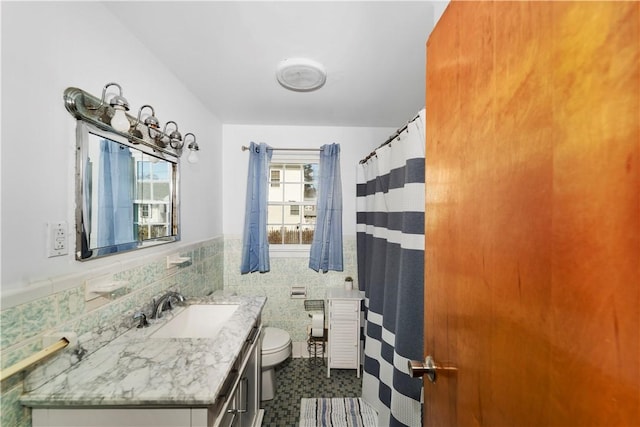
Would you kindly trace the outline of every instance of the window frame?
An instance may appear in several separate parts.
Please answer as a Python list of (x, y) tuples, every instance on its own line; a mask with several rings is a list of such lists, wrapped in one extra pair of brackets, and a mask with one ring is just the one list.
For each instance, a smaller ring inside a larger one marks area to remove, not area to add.
[[(280, 151), (274, 151), (271, 159), (270, 168), (272, 164), (281, 164), (285, 165), (289, 164), (302, 165), (312, 163), (319, 165), (320, 161), (320, 155), (319, 151), (300, 152), (290, 152), (284, 150)], [(270, 256), (276, 258), (280, 257), (303, 258), (308, 258), (310, 253), (311, 244), (279, 244), (269, 243), (269, 250)], [(317, 196), (315, 202), (311, 203), (303, 201), (293, 205), (285, 201), (280, 202), (285, 209), (289, 209), (293, 206), (297, 206), (300, 212), (304, 212), (304, 205), (312, 205), (317, 207)], [(278, 187), (282, 186), (285, 181), (284, 177), (281, 173)], [(271, 170), (269, 174), (271, 189)], [(270, 206), (270, 201), (268, 198), (267, 205)], [(315, 223), (314, 225), (314, 234), (315, 232)]]

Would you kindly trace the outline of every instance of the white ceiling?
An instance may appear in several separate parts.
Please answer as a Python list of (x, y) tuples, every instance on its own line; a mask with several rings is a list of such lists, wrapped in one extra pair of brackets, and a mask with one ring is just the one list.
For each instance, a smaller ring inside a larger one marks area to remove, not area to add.
[[(448, 3), (441, 1), (256, 1), (120, 1), (103, 3), (152, 52), (225, 124), (307, 125), (399, 127), (424, 106), (425, 90), (425, 44), (434, 24)], [(294, 57), (307, 57), (323, 64), (327, 71), (327, 83), (316, 92), (295, 92), (287, 90), (278, 84), (275, 75), (276, 66), (281, 60)]]

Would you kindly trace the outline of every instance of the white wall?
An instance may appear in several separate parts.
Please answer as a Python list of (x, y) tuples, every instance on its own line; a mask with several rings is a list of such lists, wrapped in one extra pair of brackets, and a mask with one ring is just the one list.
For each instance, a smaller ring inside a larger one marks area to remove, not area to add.
[[(177, 121), (182, 133), (193, 132), (201, 149), (199, 164), (189, 165), (184, 154), (181, 163), (181, 193), (182, 243), (195, 242), (222, 235), (221, 143), (222, 127), (218, 119), (205, 110), (202, 104), (98, 2), (2, 2), (2, 58), (1, 231), (1, 263), (2, 291), (28, 288), (28, 284), (51, 277), (75, 273), (160, 251), (162, 247), (80, 263), (74, 259), (75, 121), (63, 106), (63, 91), (70, 86), (79, 87), (99, 97), (106, 82), (118, 82), (131, 105), (133, 116), (143, 104), (152, 104), (162, 124), (170, 120)], [(46, 258), (45, 223), (53, 221), (67, 221), (69, 230), (69, 256)]]
[(343, 235), (348, 236), (355, 236), (356, 232), (355, 198), (356, 192), (356, 167), (358, 162), (395, 132), (396, 128), (334, 127), (296, 126), (227, 125), (223, 125), (223, 143), (222, 156), (224, 160), (222, 168), (224, 185), (223, 192), (223, 227), (225, 235), (241, 236), (244, 222), (244, 211), (248, 166), (248, 152), (240, 150), (242, 145), (248, 145), (252, 141), (257, 143), (264, 142), (275, 148), (318, 148), (324, 144), (339, 143), (341, 148), (341, 172), (343, 195)]

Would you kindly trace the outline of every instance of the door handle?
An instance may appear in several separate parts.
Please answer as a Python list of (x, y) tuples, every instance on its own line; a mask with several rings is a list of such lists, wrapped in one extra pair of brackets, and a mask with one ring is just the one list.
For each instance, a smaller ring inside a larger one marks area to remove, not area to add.
[(435, 383), (437, 378), (436, 374), (438, 370), (443, 371), (457, 371), (457, 368), (448, 366), (438, 366), (435, 362), (432, 356), (428, 355), (424, 362), (412, 360), (408, 361), (408, 367), (410, 375), (414, 378), (420, 377), (426, 375), (428, 379), (431, 383)]

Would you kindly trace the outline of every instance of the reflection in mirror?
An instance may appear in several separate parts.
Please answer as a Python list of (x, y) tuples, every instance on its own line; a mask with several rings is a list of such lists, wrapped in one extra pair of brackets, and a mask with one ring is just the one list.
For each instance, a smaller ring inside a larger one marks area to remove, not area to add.
[(77, 196), (76, 222), (77, 244), (77, 259), (83, 260), (179, 240), (177, 199), (178, 159), (164, 153), (160, 154), (145, 146), (132, 144), (121, 136), (98, 129), (86, 123), (78, 121)]

